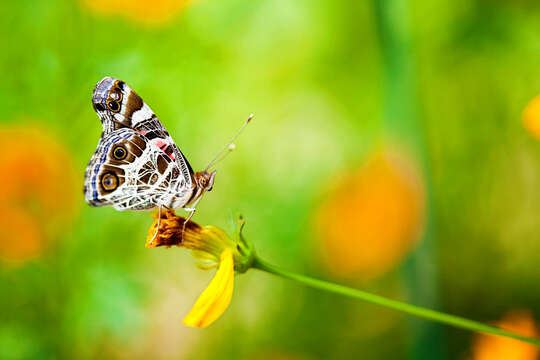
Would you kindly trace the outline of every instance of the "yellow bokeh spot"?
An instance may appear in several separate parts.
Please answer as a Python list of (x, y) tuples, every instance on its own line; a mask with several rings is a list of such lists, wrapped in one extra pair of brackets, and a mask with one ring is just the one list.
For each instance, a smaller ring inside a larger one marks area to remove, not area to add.
[(12, 264), (17, 264), (40, 255), (46, 245), (43, 230), (39, 224), (33, 216), (27, 212), (23, 210), (11, 208), (0, 209), (0, 257), (4, 262), (8, 262)]
[(384, 152), (377, 152), (364, 166), (357, 170), (344, 173), (337, 177), (326, 198), (320, 205), (316, 213), (315, 222), (320, 241), (320, 250), (326, 267), (337, 276), (364, 280), (379, 276), (395, 266), (413, 247), (419, 236), (423, 220), (424, 203), (423, 186), (418, 173), (410, 160), (406, 159), (403, 154)]
[(0, 259), (3, 263), (18, 264), (40, 255), (58, 236), (59, 232), (67, 229), (75, 211), (75, 177), (68, 151), (52, 136), (44, 129), (32, 126), (0, 128), (0, 136), (3, 140), (0, 144), (0, 161), (2, 168), (0, 179)]
[(119, 0), (115, 1), (101, 0), (81, 0), (82, 4), (96, 14), (112, 16), (120, 16), (141, 24), (152, 26), (164, 24), (172, 20), (187, 4), (191, 0), (156, 0), (152, 1), (146, 0)]
[(525, 127), (529, 133), (539, 140), (540, 140), (540, 95), (539, 95), (530, 101), (523, 112), (523, 122)]
[[(473, 346), (473, 360), (536, 360), (539, 354), (539, 350), (536, 346), (520, 341), (504, 337), (481, 334), (476, 337)], [(521, 311), (513, 311), (509, 313), (500, 321), (495, 324), (506, 330), (511, 331), (524, 336), (533, 337), (538, 337), (538, 329), (529, 311), (519, 310)]]

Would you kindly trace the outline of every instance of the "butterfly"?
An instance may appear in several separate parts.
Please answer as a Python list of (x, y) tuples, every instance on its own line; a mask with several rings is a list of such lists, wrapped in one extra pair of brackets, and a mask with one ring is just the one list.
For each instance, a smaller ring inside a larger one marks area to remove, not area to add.
[(197, 203), (205, 193), (212, 190), (216, 171), (209, 170), (229, 146), (234, 146), (233, 142), (253, 116), (252, 114), (233, 138), (218, 154), (203, 171), (194, 172), (188, 161), (174, 142), (168, 132), (147, 104), (123, 81), (106, 76), (95, 87), (92, 98), (93, 107), (101, 121), (103, 129), (98, 145), (86, 168), (84, 191), (86, 202), (93, 206), (112, 206), (118, 210), (150, 210), (156, 208), (176, 209), (183, 208), (190, 212), (188, 219), (193, 215)]

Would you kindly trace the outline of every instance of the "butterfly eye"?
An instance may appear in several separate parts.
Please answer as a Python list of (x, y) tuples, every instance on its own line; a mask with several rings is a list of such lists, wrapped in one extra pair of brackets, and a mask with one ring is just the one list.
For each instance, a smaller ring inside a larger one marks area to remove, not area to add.
[(118, 146), (113, 149), (113, 157), (118, 160), (122, 160), (126, 158), (127, 154), (127, 153), (126, 149), (122, 146)]
[(119, 103), (116, 101), (110, 101), (107, 103), (107, 107), (113, 112), (118, 112), (120, 108)]
[(104, 190), (109, 192), (114, 190), (117, 188), (118, 184), (118, 180), (117, 175), (111, 172), (108, 172), (103, 175), (101, 179), (101, 183)]

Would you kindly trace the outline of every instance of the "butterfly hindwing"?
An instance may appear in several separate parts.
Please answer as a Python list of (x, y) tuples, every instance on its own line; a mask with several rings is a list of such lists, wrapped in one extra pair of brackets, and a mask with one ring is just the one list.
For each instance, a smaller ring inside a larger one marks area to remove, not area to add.
[(153, 208), (160, 205), (171, 208), (180, 207), (187, 202), (192, 193), (191, 188), (187, 187), (176, 162), (168, 156), (153, 142), (132, 129), (123, 128), (114, 131), (101, 138), (97, 148), (88, 165), (85, 177), (85, 197), (87, 202), (94, 206), (112, 205), (119, 210), (144, 210)]

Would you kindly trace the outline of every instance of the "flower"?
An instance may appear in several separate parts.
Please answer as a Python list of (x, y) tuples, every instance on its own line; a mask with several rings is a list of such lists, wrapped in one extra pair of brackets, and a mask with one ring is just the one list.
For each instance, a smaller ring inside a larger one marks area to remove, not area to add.
[(208, 326), (220, 317), (230, 304), (233, 292), (235, 271), (241, 274), (250, 268), (255, 255), (252, 245), (245, 240), (241, 232), (245, 223), (240, 217), (237, 241), (230, 239), (223, 230), (215, 226), (201, 226), (191, 221), (185, 223), (185, 219), (176, 215), (174, 210), (163, 210), (160, 217), (159, 212), (154, 215), (155, 220), (150, 227), (146, 243), (146, 247), (150, 248), (162, 246), (176, 246), (183, 247), (192, 251), (192, 255), (197, 259), (199, 267), (206, 269), (218, 267), (216, 275), (200, 296), (191, 310), (183, 321), (187, 326), (203, 328)]
[(540, 94), (533, 99), (529, 103), (524, 110), (522, 115), (523, 123), (527, 131), (536, 138), (540, 141)]
[(421, 232), (423, 222), (424, 190), (420, 175), (413, 162), (401, 153), (385, 151), (375, 153), (364, 166), (351, 172), (345, 172), (336, 177), (325, 198), (316, 209), (314, 220), (317, 234), (320, 240), (321, 255), (324, 265), (335, 275), (345, 278), (367, 280), (384, 274), (394, 266), (415, 246)]
[[(537, 359), (540, 352), (536, 346), (512, 339), (504, 337), (480, 334), (476, 336), (473, 345), (473, 360), (533, 360)], [(524, 336), (535, 337), (539, 334), (537, 327), (530, 311), (526, 310), (515, 310), (507, 313), (502, 320), (495, 324), (506, 330), (509, 330)]]
[(81, 0), (82, 4), (92, 11), (98, 14), (116, 16), (122, 16), (135, 22), (150, 26), (154, 26), (166, 23), (172, 20), (177, 13), (186, 6), (189, 0), (156, 0), (152, 1), (146, 0), (118, 0), (113, 2), (106, 0)]
[(204, 328), (214, 322), (225, 310), (229, 306), (232, 296), (234, 280), (234, 265), (232, 249), (226, 248), (221, 255), (220, 265), (216, 275), (198, 299), (193, 307), (183, 321), (185, 325)]
[(74, 172), (68, 151), (45, 129), (32, 126), (0, 128), (0, 136), (3, 140), (0, 144), (0, 161), (2, 168), (0, 179), (0, 260), (11, 265), (21, 264), (42, 254), (59, 234), (66, 229), (75, 212), (75, 193), (77, 189)]

